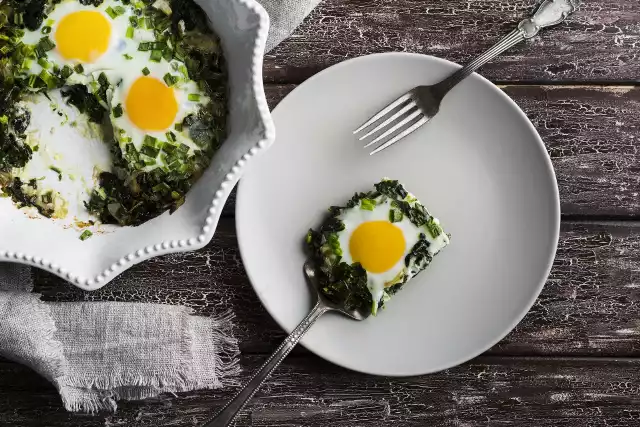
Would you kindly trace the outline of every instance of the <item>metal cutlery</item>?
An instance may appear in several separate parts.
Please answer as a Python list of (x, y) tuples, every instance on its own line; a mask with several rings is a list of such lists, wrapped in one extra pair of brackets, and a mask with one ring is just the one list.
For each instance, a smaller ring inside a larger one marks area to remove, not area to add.
[(364, 148), (377, 144), (381, 144), (369, 154), (375, 154), (389, 147), (412, 133), (432, 119), (439, 111), (442, 100), (451, 89), (482, 66), (510, 48), (523, 41), (532, 38), (538, 34), (541, 29), (561, 23), (578, 8), (581, 0), (544, 0), (531, 18), (523, 19), (515, 29), (499, 42), (462, 68), (444, 80), (436, 84), (427, 86), (418, 86), (408, 91), (372, 117), (352, 133), (357, 134), (364, 132), (359, 139), (368, 141)]
[(291, 333), (271, 356), (251, 378), (245, 386), (211, 419), (201, 426), (204, 427), (225, 427), (230, 425), (239, 413), (269, 376), (279, 365), (320, 316), (329, 311), (337, 311), (357, 321), (366, 319), (372, 313), (355, 310), (346, 310), (341, 306), (330, 301), (320, 292), (318, 280), (315, 274), (315, 269), (311, 261), (307, 261), (304, 265), (304, 272), (308, 282), (317, 293), (317, 302), (311, 311)]

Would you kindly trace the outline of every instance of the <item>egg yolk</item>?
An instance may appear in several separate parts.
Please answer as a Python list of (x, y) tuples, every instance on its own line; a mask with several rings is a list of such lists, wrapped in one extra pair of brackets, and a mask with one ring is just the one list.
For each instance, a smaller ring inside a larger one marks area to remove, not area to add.
[(350, 238), (349, 245), (351, 256), (354, 262), (359, 262), (366, 271), (373, 273), (380, 273), (390, 270), (402, 257), (406, 247), (406, 242), (402, 231), (391, 223), (386, 221), (372, 221), (363, 223), (357, 227)]
[(109, 22), (103, 14), (97, 11), (77, 11), (64, 16), (60, 21), (56, 30), (55, 35), (56, 46), (59, 52), (65, 59), (72, 60), (77, 60), (84, 63), (89, 63), (93, 62), (106, 52), (108, 48), (111, 31), (111, 27)]
[(139, 128), (146, 131), (161, 131), (170, 127), (174, 121), (178, 111), (178, 104), (173, 89), (154, 77), (145, 76), (137, 79), (131, 86), (126, 98), (126, 109), (128, 116), (133, 123)]

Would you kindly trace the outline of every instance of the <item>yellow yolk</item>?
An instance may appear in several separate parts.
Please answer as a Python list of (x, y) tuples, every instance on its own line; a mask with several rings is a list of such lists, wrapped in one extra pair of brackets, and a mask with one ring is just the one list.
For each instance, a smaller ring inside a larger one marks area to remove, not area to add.
[(405, 239), (401, 229), (386, 221), (371, 221), (363, 223), (357, 227), (350, 238), (349, 245), (351, 256), (354, 262), (359, 262), (366, 271), (373, 273), (382, 273), (392, 268), (402, 257), (404, 253), (406, 245)]
[(149, 76), (145, 76), (137, 79), (131, 86), (127, 95), (126, 102), (126, 111), (131, 121), (139, 128), (146, 131), (161, 131), (170, 127), (173, 123), (178, 111), (178, 104), (175, 97), (174, 90), (158, 79)]
[(77, 60), (84, 63), (89, 63), (93, 62), (107, 51), (111, 32), (111, 27), (109, 22), (103, 14), (97, 11), (79, 11), (68, 14), (61, 19), (55, 33), (55, 40), (57, 48), (60, 53), (65, 59), (72, 60)]

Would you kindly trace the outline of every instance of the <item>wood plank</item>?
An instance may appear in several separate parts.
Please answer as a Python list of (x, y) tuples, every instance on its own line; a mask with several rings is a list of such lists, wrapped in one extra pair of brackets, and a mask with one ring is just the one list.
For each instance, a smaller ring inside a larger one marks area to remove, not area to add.
[[(640, 360), (479, 358), (469, 364), (436, 374), (411, 378), (383, 378), (350, 372), (314, 357), (287, 358), (238, 419), (237, 426), (342, 427), (487, 426), (583, 427), (588, 426), (637, 426), (640, 418), (638, 391), (640, 387)], [(166, 395), (143, 402), (121, 403), (117, 414), (92, 416), (68, 414), (62, 408), (55, 390), (42, 379), (27, 369), (16, 364), (0, 363), (0, 425), (28, 427), (59, 427), (72, 425), (76, 427), (119, 426), (196, 426), (224, 403), (231, 395), (233, 390), (184, 393), (174, 396)], [(263, 360), (263, 356), (250, 356), (243, 359), (243, 382)]]
[[(394, 51), (413, 52), (438, 56), (461, 64), (468, 61), (496, 42), (514, 28), (516, 23), (531, 13), (538, 0), (521, 0), (505, 2), (500, 0), (452, 0), (445, 2), (429, 0), (325, 0), (290, 37), (265, 57), (265, 77), (269, 82), (298, 83), (329, 66), (349, 58), (373, 53)], [(637, 60), (637, 45), (640, 34), (640, 4), (635, 0), (590, 0), (584, 2), (579, 11), (566, 23), (554, 29), (547, 30), (538, 37), (513, 49), (483, 68), (482, 74), (495, 81), (636, 81), (640, 71), (640, 64)]]
[[(640, 223), (597, 223), (565, 222), (562, 227), (559, 248), (552, 273), (537, 303), (516, 330), (489, 352), (496, 355), (521, 355), (640, 356), (640, 327), (637, 308), (640, 304)], [(36, 291), (43, 293), (45, 299), (53, 301), (123, 301), (185, 304), (204, 316), (231, 310), (236, 314), (237, 333), (243, 353), (270, 353), (285, 336), (258, 301), (246, 276), (238, 251), (233, 220), (222, 220), (212, 243), (198, 252), (164, 256), (150, 260), (126, 272), (103, 289), (91, 293), (82, 291), (45, 272), (35, 270)], [(297, 354), (305, 354), (304, 349), (296, 349)]]
[(555, 169), (559, 187), (563, 215), (634, 216), (640, 214), (640, 160), (638, 134), (640, 127), (640, 89), (631, 86), (619, 87), (506, 86), (502, 89), (523, 109), (538, 131), (546, 145)]

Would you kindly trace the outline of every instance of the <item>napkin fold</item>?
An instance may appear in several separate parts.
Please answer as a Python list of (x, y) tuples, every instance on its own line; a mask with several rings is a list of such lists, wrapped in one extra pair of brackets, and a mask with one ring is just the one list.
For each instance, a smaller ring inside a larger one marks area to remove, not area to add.
[(321, 0), (258, 0), (266, 10), (270, 17), (270, 27), (266, 50), (270, 51), (283, 40), (288, 37), (310, 12), (319, 4)]
[(64, 407), (70, 411), (94, 412), (102, 410), (116, 411), (118, 399), (142, 399), (166, 392), (178, 392), (196, 389), (213, 389), (236, 383), (235, 377), (239, 372), (237, 340), (232, 337), (233, 316), (229, 313), (214, 318), (194, 316), (190, 307), (140, 303), (102, 302), (50, 303), (40, 301), (40, 295), (26, 291), (30, 284), (30, 268), (0, 262), (0, 356), (28, 366), (51, 382), (59, 391)]
[[(197, 389), (213, 389), (236, 383), (235, 377), (240, 371), (237, 341), (232, 335), (233, 315), (227, 312), (211, 318), (195, 316), (188, 307), (142, 303), (98, 302), (78, 302), (54, 303), (41, 301), (39, 294), (31, 292), (33, 288), (31, 268), (16, 264), (0, 263), (0, 357), (8, 359), (28, 366), (51, 382), (59, 391), (64, 407), (70, 411), (93, 412), (104, 410), (116, 411), (118, 400), (144, 399), (166, 392), (179, 392)], [(261, 0), (272, 21), (266, 50), (271, 49), (290, 34), (321, 0)]]

